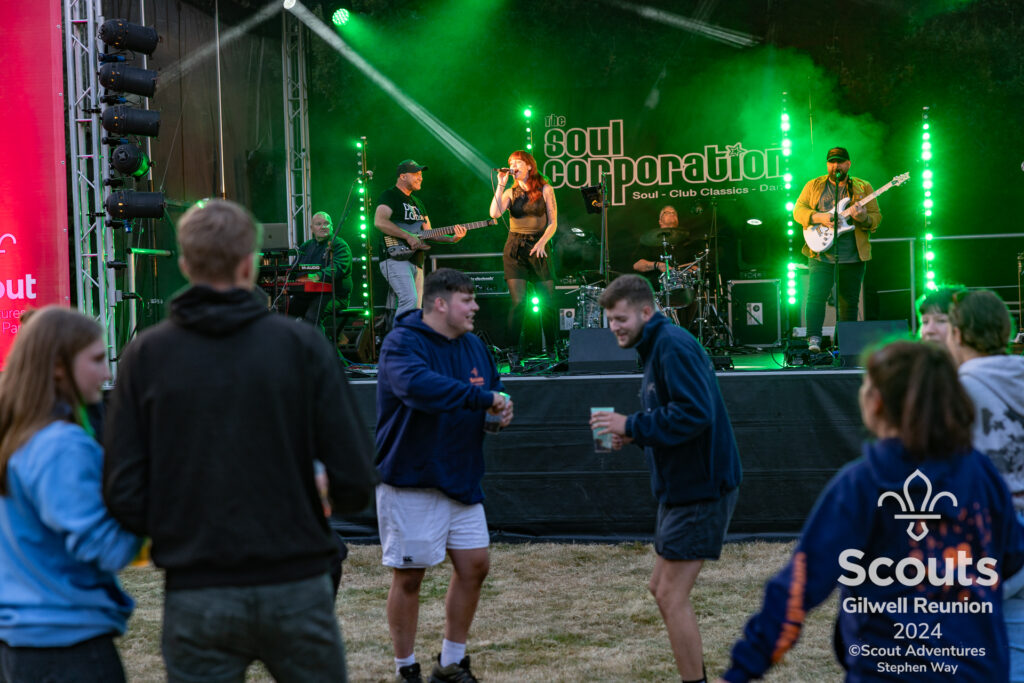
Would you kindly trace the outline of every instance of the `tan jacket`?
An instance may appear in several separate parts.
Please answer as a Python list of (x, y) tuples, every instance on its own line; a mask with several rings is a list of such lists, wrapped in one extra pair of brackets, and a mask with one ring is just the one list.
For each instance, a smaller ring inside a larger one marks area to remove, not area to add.
[[(825, 188), (829, 176), (823, 175), (807, 182), (802, 191), (793, 210), (794, 219), (805, 229), (809, 226), (811, 216), (818, 211), (817, 206)], [(877, 229), (882, 219), (876, 198), (871, 200), (864, 206), (868, 213), (867, 218), (861, 222), (851, 219), (855, 228), (854, 232), (859, 256), (862, 261), (871, 260), (871, 249), (869, 235)], [(874, 192), (871, 185), (866, 181), (850, 176), (848, 181), (851, 195), (851, 204)], [(804, 244), (801, 252), (806, 256), (816, 258), (820, 256)]]

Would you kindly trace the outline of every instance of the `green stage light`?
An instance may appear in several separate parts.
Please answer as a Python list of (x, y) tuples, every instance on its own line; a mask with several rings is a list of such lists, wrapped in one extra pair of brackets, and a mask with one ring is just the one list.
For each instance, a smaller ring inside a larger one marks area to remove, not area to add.
[(923, 204), (925, 209), (931, 209), (933, 206), (933, 200), (929, 198), (924, 200)]
[(528, 143), (526, 146), (527, 150), (532, 150), (533, 146), (533, 145)]
[(784, 139), (783, 138), (782, 144), (783, 148), (790, 148), (792, 143), (791, 142), (788, 138)]
[(937, 291), (938, 287), (937, 286), (933, 281), (930, 281), (926, 283), (926, 289), (930, 290), (931, 291)]
[(362, 147), (362, 143), (361, 141), (357, 141), (356, 143), (356, 147), (357, 149), (361, 149)]
[(925, 253), (925, 257), (926, 261), (933, 261), (935, 258), (935, 253), (932, 251), (928, 251)]
[(791, 262), (787, 264), (787, 270), (791, 272), (795, 271), (796, 265), (795, 263)]
[(532, 117), (532, 110), (529, 106), (523, 110), (523, 116), (528, 119)]
[(331, 20), (336, 27), (340, 27), (346, 24), (350, 18), (350, 14), (348, 10), (344, 8), (338, 8), (333, 14)]
[(926, 241), (931, 241), (933, 238), (933, 234), (931, 233), (926, 233), (925, 238)]
[(929, 151), (923, 151), (921, 156), (922, 160), (926, 161), (931, 160), (932, 156), (931, 152)]
[(791, 297), (788, 299), (788, 303), (791, 305), (795, 305), (796, 303), (796, 299), (795, 297)]
[(933, 171), (929, 169), (925, 169), (922, 173), (922, 177), (927, 180), (928, 180), (932, 179), (933, 175)]
[(792, 236), (795, 234), (793, 229), (789, 228), (791, 229), (787, 229), (787, 236)]
[(540, 302), (539, 297), (534, 296), (533, 298), (532, 296), (531, 303), (534, 305), (538, 305)]
[(359, 193), (361, 194), (365, 194), (365, 189), (364, 187), (360, 187), (359, 189)]
[(924, 123), (923, 126), (923, 130), (928, 130), (930, 126), (929, 125), (928, 123)]
[(791, 149), (787, 147), (783, 149), (783, 156), (787, 157), (791, 155)]
[(928, 217), (932, 216), (932, 211), (929, 209), (925, 211), (925, 215)]
[(793, 182), (792, 181), (793, 177), (791, 173), (784, 173), (783, 178), (784, 182), (789, 183)]
[(925, 180), (923, 183), (923, 187), (925, 190), (929, 190), (933, 188), (933, 182), (929, 180)]
[(935, 275), (934, 271), (930, 271), (926, 272), (926, 279), (930, 281), (934, 280), (935, 279)]
[(795, 206), (794, 202), (790, 201), (788, 201), (785, 206), (787, 212), (791, 212), (793, 211)]

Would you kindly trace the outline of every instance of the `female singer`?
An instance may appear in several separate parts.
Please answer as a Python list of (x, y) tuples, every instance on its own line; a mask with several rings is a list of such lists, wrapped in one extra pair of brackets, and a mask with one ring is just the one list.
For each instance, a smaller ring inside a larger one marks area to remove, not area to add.
[[(557, 206), (553, 189), (545, 177), (538, 172), (535, 159), (527, 152), (520, 150), (512, 153), (508, 161), (508, 172), (499, 171), (496, 191), (490, 206), (490, 215), (497, 220), (508, 209), (510, 216), (510, 232), (503, 253), (503, 267), (511, 298), (511, 306), (508, 316), (508, 330), (514, 347), (521, 349), (520, 339), (526, 310), (525, 299), (527, 281), (531, 281), (543, 288), (542, 321), (548, 355), (554, 358), (558, 331), (554, 294), (554, 280), (547, 247), (557, 229)], [(510, 175), (514, 181), (512, 188), (504, 188)]]

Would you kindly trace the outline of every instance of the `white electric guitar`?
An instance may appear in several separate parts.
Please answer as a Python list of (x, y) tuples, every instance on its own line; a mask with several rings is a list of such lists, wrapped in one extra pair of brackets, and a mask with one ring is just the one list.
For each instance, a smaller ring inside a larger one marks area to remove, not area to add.
[[(429, 248), (426, 244), (414, 249), (403, 240), (384, 234), (384, 242), (389, 258), (400, 261), (409, 260), (417, 251)], [(448, 226), (422, 231), (422, 220), (417, 227), (401, 226), (416, 235), (421, 241), (454, 234), (457, 225)], [(497, 224), (496, 218), (482, 221), (461, 224), (467, 231)]]
[(809, 248), (816, 253), (822, 253), (830, 247), (837, 236), (855, 228), (848, 220), (856, 208), (864, 206), (869, 202), (893, 187), (901, 185), (909, 179), (909, 171), (893, 178), (891, 181), (860, 200), (850, 207), (850, 197), (844, 197), (838, 204), (839, 224), (835, 228), (822, 224), (812, 224), (803, 231), (804, 240)]

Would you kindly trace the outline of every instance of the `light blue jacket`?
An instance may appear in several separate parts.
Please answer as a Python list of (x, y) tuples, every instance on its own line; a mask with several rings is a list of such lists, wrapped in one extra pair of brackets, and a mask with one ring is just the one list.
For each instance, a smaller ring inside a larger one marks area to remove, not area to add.
[(54, 647), (68, 646), (105, 634), (122, 634), (135, 603), (121, 588), (115, 573), (129, 563), (142, 544), (138, 538), (121, 527), (109, 514), (101, 498), (102, 449), (79, 425), (56, 420), (39, 431), (9, 459), (7, 472), (8, 494), (0, 497), (0, 639), (11, 646)]

